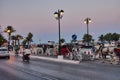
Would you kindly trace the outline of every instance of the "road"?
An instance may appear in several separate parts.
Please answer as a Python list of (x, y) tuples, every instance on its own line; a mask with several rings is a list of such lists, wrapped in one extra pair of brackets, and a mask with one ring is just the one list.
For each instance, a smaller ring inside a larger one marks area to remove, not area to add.
[(0, 59), (0, 80), (120, 80), (120, 65), (114, 65), (107, 63), (101, 63), (101, 61), (83, 61), (82, 63), (78, 64), (67, 63), (54, 61), (49, 60), (45, 60), (33, 58), (31, 58), (30, 63), (28, 63), (22, 62), (22, 58), (19, 56), (20, 57), (16, 57), (12, 55), (9, 60), (5, 59)]

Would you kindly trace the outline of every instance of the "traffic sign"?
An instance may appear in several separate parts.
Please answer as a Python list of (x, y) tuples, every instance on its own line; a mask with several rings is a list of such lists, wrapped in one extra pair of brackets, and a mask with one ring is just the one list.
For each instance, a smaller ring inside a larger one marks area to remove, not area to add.
[(72, 37), (73, 40), (76, 40), (77, 39), (77, 35), (75, 34), (73, 34)]

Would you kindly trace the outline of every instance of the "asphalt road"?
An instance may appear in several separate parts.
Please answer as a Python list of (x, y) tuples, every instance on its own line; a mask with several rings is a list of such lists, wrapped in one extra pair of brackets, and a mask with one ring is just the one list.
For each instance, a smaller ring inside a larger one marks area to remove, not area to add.
[(101, 63), (101, 61), (83, 61), (83, 62), (79, 64), (75, 64), (69, 63), (59, 62), (47, 60), (35, 59), (35, 58), (30, 60), (30, 63), (28, 63), (22, 62), (22, 58), (21, 57), (17, 57), (11, 56), (10, 60), (4, 59), (0, 59), (0, 80), (120, 80), (120, 65), (113, 65), (108, 63)]

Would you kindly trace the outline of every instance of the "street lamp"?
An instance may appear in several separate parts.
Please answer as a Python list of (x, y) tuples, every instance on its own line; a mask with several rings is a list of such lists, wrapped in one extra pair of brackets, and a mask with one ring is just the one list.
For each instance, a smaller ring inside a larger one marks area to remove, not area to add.
[(58, 10), (58, 11), (54, 13), (55, 18), (58, 20), (58, 24), (59, 32), (59, 55), (61, 55), (61, 46), (60, 37), (61, 39), (60, 32), (60, 19), (62, 19), (64, 12), (63, 10)]
[(8, 29), (6, 32), (8, 33), (8, 45), (10, 45), (10, 38), (11, 30)]
[(89, 47), (89, 40), (88, 42), (89, 37), (89, 27), (88, 26), (91, 21), (91, 19), (90, 18), (86, 18), (84, 21), (85, 24), (87, 24), (87, 40), (88, 41), (87, 43)]

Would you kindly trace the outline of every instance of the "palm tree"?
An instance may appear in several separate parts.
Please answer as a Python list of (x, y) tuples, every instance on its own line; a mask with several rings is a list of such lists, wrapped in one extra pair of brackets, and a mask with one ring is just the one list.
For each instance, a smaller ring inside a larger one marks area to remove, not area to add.
[(22, 45), (25, 47), (27, 40), (26, 38), (22, 41)]
[(6, 33), (8, 33), (8, 45), (10, 45), (10, 39), (11, 33), (15, 32), (17, 30), (14, 30), (12, 26), (7, 26), (7, 28), (3, 31)]
[(17, 40), (18, 42), (18, 46), (20, 46), (20, 40), (23, 39), (23, 36), (22, 36), (18, 34), (19, 35), (16, 35)]
[(29, 47), (31, 43), (32, 42), (34, 41), (32, 40), (33, 34), (30, 32), (26, 38), (28, 45)]
[(104, 39), (110, 43), (112, 40), (112, 33), (107, 33), (104, 37)]
[(0, 33), (0, 47), (5, 41), (6, 43), (6, 40)]
[(113, 33), (112, 36), (112, 40), (114, 41), (118, 41), (120, 37), (120, 34), (116, 33)]
[(89, 42), (92, 41), (92, 35), (88, 34), (84, 34), (83, 38), (83, 42), (87, 42), (88, 44), (87, 45), (89, 46)]
[(60, 40), (61, 43), (64, 43), (65, 41), (64, 37), (63, 39), (62, 37)]
[(102, 34), (98, 37), (100, 39), (98, 40), (102, 42), (106, 39), (104, 39), (104, 35)]
[(12, 35), (11, 38), (12, 42), (12, 46), (16, 45), (16, 36)]

